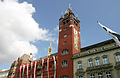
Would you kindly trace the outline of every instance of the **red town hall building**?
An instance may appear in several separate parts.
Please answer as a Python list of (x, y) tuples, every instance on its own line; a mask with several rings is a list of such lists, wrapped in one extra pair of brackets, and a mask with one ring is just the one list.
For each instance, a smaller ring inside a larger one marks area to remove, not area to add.
[(15, 62), (11, 65), (11, 67), (9, 71), (8, 78), (73, 78), (73, 60), (72, 58), (73, 54), (80, 52), (81, 45), (80, 40), (80, 22), (78, 18), (78, 16), (77, 18), (69, 7), (68, 9), (65, 13), (63, 17), (62, 15), (61, 18), (59, 20), (59, 40), (58, 49), (58, 53), (54, 54), (51, 54), (51, 49), (52, 51), (51, 44), (48, 52), (48, 56), (41, 58), (37, 60), (33, 60), (31, 56), (32, 54), (30, 56), (25, 54), (21, 57), (19, 57), (17, 61), (13, 61)]

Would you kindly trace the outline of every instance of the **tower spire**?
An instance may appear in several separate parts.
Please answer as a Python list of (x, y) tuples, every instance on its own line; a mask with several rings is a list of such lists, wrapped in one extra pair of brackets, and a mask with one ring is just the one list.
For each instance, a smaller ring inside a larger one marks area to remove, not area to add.
[(50, 41), (50, 46), (48, 50), (48, 55), (49, 57), (52, 53), (52, 46), (51, 48), (52, 41)]
[(71, 10), (71, 4), (69, 2), (69, 7)]

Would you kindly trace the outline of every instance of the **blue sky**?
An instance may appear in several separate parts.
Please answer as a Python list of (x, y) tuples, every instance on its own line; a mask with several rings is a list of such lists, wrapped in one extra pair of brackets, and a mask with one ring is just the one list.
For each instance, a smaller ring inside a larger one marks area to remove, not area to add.
[[(120, 2), (119, 0), (112, 1), (114, 0), (51, 0), (25, 0), (26, 1), (30, 3), (32, 3), (36, 10), (37, 11), (33, 14), (33, 18), (39, 23), (40, 27), (44, 28), (49, 29), (51, 33), (54, 33), (54, 36), (57, 40), (58, 38), (58, 31), (54, 31), (54, 29), (58, 26), (59, 22), (59, 18), (60, 18), (62, 12), (64, 14), (65, 12), (68, 8), (69, 3), (70, 3), (73, 11), (77, 16), (77, 13), (80, 20), (81, 39), (81, 43), (82, 47), (84, 47), (101, 42), (112, 38), (97, 24), (98, 19), (103, 25), (105, 25), (115, 31), (119, 33), (120, 33), (120, 21), (119, 23), (120, 17), (120, 8), (119, 10), (120, 4), (119, 6)], [(37, 57), (43, 56), (47, 55), (47, 49), (49, 46), (49, 42), (47, 41), (39, 41), (34, 44), (39, 48), (39, 51), (43, 51), (43, 54), (39, 54)], [(53, 48), (53, 53), (56, 52), (57, 52), (57, 44), (55, 43), (54, 42), (52, 46)], [(21, 1), (19, 2), (23, 2), (24, 0), (19, 0)], [(40, 45), (43, 44), (45, 45)]]
[[(64, 14), (65, 12), (68, 8), (69, 3), (71, 4), (72, 10), (76, 16), (78, 13), (78, 15), (80, 22), (80, 31), (81, 31), (80, 35), (81, 39), (81, 43), (82, 47), (90, 46), (91, 45), (107, 40), (111, 39), (111, 38), (97, 23), (98, 20), (104, 25), (119, 33), (120, 33), (120, 21), (119, 23), (120, 17), (120, 0), (84, 0), (19, 0), (19, 3), (27, 2), (32, 5), (35, 9), (35, 11), (32, 16), (39, 25), (39, 27), (44, 29), (49, 30), (49, 31), (52, 35), (52, 37), (56, 40), (52, 43), (53, 53), (56, 53), (58, 49), (57, 41), (58, 39), (58, 32), (59, 31), (55, 30), (59, 24), (59, 19), (62, 13)], [(33, 44), (38, 48), (38, 53), (34, 57), (38, 58), (46, 56), (48, 52), (49, 43), (51, 43), (48, 41), (39, 40), (35, 42), (30, 43)], [(9, 65), (2, 65), (1, 64), (0, 69), (4, 69), (9, 68)]]

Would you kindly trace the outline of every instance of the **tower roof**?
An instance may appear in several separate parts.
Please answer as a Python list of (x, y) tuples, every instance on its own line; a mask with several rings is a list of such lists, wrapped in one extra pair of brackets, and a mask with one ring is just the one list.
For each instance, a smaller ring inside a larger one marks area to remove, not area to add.
[(69, 8), (68, 8), (65, 13), (66, 14), (73, 13), (71, 9)]

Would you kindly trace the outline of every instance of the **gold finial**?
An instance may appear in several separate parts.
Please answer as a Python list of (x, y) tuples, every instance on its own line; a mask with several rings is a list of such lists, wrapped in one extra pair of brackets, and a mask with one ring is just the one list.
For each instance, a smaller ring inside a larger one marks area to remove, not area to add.
[(52, 52), (52, 46), (51, 48), (52, 41), (50, 41), (50, 46), (48, 52), (48, 56), (50, 56)]

